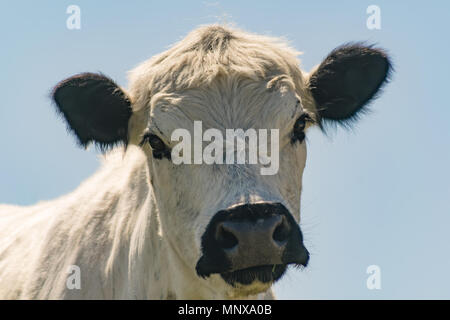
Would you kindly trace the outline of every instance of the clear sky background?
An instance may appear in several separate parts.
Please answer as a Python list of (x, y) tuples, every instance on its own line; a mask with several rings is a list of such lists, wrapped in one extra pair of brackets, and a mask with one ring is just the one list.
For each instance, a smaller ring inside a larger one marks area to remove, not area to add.
[[(126, 72), (142, 61), (164, 50), (198, 25), (219, 22), (229, 22), (251, 32), (286, 37), (295, 48), (303, 52), (302, 69), (309, 70), (323, 59), (331, 49), (345, 42), (364, 40), (386, 48), (392, 57), (396, 71), (384, 93), (372, 106), (373, 112), (362, 120), (353, 131), (337, 129), (327, 137), (315, 129), (308, 133), (308, 159), (305, 171), (301, 223), (311, 255), (310, 265), (305, 271), (291, 270), (275, 287), (280, 299), (383, 299), (450, 298), (450, 181), (449, 28), (450, 2), (440, 1), (185, 1), (19, 1), (0, 1), (0, 202), (28, 205), (68, 193), (99, 168), (95, 148), (88, 151), (77, 148), (50, 103), (49, 93), (53, 85), (64, 78), (83, 71), (103, 72), (127, 88)], [(81, 30), (68, 30), (66, 9), (71, 3), (81, 7)], [(381, 8), (381, 30), (368, 30), (366, 8), (373, 3)], [(369, 290), (366, 285), (368, 265), (379, 265), (381, 272), (381, 290)]]

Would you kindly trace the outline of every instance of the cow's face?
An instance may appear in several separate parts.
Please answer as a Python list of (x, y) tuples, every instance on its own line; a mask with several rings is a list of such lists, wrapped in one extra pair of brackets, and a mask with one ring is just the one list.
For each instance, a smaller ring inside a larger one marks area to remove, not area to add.
[[(372, 99), (388, 76), (390, 67), (388, 59), (382, 51), (359, 45), (351, 45), (335, 49), (308, 78), (291, 61), (280, 61), (290, 66), (284, 68), (268, 58), (265, 76), (250, 76), (227, 60), (208, 81), (199, 81), (194, 85), (179, 85), (184, 82), (196, 82), (183, 73), (187, 67), (181, 63), (177, 70), (166, 55), (151, 61), (136, 69), (132, 78), (131, 98), (105, 76), (94, 74), (82, 74), (63, 81), (54, 90), (54, 100), (82, 145), (93, 141), (104, 147), (120, 142), (139, 145), (147, 155), (151, 184), (159, 214), (162, 233), (171, 246), (173, 259), (178, 259), (190, 273), (233, 296), (253, 294), (263, 291), (282, 276), (289, 265), (307, 266), (309, 256), (299, 226), (302, 176), (306, 161), (305, 133), (310, 126), (322, 125), (324, 120), (346, 123), (357, 118), (358, 113)], [(221, 42), (208, 41), (207, 53), (214, 50), (214, 44), (224, 50), (224, 37)], [(239, 129), (250, 137), (237, 139), (227, 133)], [(203, 49), (190, 44), (190, 50), (201, 50), (189, 58), (196, 60)], [(251, 146), (252, 132), (256, 134), (255, 145)], [(231, 47), (232, 36), (226, 34), (228, 43)], [(257, 55), (249, 54), (249, 64)], [(213, 152), (211, 146), (224, 146)], [(180, 48), (175, 48), (171, 55), (176, 55)], [(238, 146), (238, 140), (244, 143), (244, 148)], [(244, 154), (244, 162), (237, 159)]]
[[(302, 243), (302, 235), (298, 226), (300, 215), (300, 199), (302, 175), (306, 159), (305, 129), (313, 123), (314, 115), (304, 107), (301, 96), (297, 95), (290, 79), (282, 77), (268, 81), (256, 81), (249, 79), (223, 77), (217, 79), (206, 87), (157, 96), (152, 100), (147, 124), (141, 136), (142, 146), (147, 153), (151, 170), (151, 178), (161, 215), (161, 225), (173, 235), (175, 243), (180, 246), (179, 251), (197, 273), (208, 281), (210, 276), (220, 277), (231, 285), (243, 284), (248, 285), (255, 281), (264, 282), (266, 286), (283, 275), (288, 263), (307, 265), (308, 253)], [(209, 162), (205, 155), (211, 142), (203, 139), (211, 129), (216, 130), (217, 136), (227, 140), (227, 132), (241, 129), (248, 134), (252, 129), (256, 136), (267, 133), (267, 143), (263, 146), (257, 144), (253, 151), (248, 138), (244, 165), (236, 162), (239, 155), (236, 138), (233, 150), (234, 163), (225, 163), (231, 152), (225, 148), (234, 141), (223, 142), (223, 154), (214, 162)], [(250, 164), (250, 153), (262, 148), (268, 149), (271, 163), (264, 166), (258, 160), (256, 164)], [(181, 141), (172, 141), (171, 136), (182, 128), (192, 147), (176, 151)], [(182, 152), (187, 163), (175, 164), (177, 155)], [(260, 169), (270, 167), (274, 170), (266, 172)], [(200, 132), (200, 141), (193, 140)], [(199, 153), (197, 162), (195, 152)], [(259, 290), (265, 286), (257, 286)]]

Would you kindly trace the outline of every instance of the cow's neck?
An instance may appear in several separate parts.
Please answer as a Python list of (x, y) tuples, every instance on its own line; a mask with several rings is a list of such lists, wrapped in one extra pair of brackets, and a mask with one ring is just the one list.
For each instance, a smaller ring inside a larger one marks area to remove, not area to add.
[[(105, 277), (103, 285), (106, 289), (106, 298), (156, 299), (167, 298), (169, 293), (168, 284), (164, 270), (167, 264), (167, 259), (159, 230), (158, 210), (153, 199), (149, 178), (147, 159), (145, 153), (137, 146), (129, 145), (125, 153), (117, 149), (106, 155), (106, 160), (101, 170), (84, 184), (80, 186), (79, 191), (84, 195), (80, 198), (75, 195), (76, 201), (92, 201), (89, 195), (95, 192), (96, 196), (96, 203), (101, 202), (104, 211), (103, 216), (107, 220), (105, 232), (110, 234), (110, 243), (104, 246), (107, 252), (103, 267)], [(98, 204), (90, 206), (98, 209)]]
[[(115, 201), (114, 210), (110, 217), (112, 229), (110, 233), (122, 235), (113, 239), (122, 243), (113, 243), (107, 269), (108, 279), (114, 288), (114, 298), (161, 299), (179, 299), (196, 297), (203, 290), (199, 290), (199, 284), (190, 285), (194, 281), (198, 282), (198, 278), (185, 264), (164, 236), (161, 227), (159, 217), (160, 213), (153, 194), (150, 179), (147, 158), (141, 148), (130, 145), (124, 155), (114, 151), (108, 155), (106, 163), (95, 184), (100, 188), (108, 188), (108, 190), (97, 190), (106, 196), (105, 202)], [(121, 280), (117, 281), (117, 272), (114, 268), (123, 268), (125, 265), (127, 272), (123, 276)], [(111, 198), (110, 193), (116, 194)]]

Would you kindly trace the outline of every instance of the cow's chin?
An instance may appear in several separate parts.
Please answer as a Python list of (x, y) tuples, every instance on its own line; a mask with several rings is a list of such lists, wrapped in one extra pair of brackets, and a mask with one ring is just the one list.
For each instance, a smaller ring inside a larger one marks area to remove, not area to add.
[(253, 291), (257, 291), (248, 294), (256, 294), (266, 290), (274, 283), (280, 279), (284, 274), (288, 266), (284, 264), (279, 265), (266, 265), (237, 270), (230, 272), (220, 273), (221, 277), (229, 284), (234, 287), (243, 290), (247, 289)]

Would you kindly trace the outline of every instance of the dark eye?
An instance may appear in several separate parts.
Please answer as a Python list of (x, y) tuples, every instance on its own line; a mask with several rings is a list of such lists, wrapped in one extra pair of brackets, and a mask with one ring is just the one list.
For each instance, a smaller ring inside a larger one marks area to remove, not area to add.
[(305, 135), (304, 130), (308, 121), (311, 121), (311, 118), (305, 113), (304, 113), (295, 122), (292, 134), (291, 141), (293, 143), (299, 141), (300, 143), (304, 141), (305, 137)]
[(143, 138), (141, 145), (146, 142), (148, 142), (152, 149), (153, 157), (157, 159), (161, 159), (165, 157), (169, 159), (171, 155), (170, 150), (166, 144), (157, 136), (153, 134), (145, 134)]

